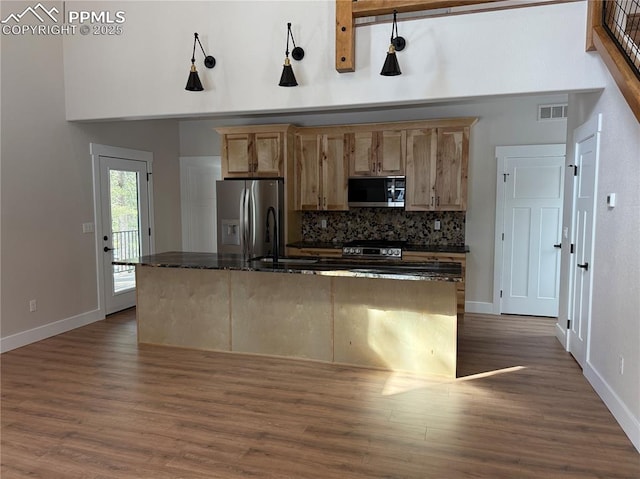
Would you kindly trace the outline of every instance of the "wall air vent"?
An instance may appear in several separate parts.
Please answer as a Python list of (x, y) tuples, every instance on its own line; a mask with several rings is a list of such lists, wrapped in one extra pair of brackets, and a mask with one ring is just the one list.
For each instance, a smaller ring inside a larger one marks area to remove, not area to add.
[(554, 104), (552, 105), (538, 105), (538, 121), (562, 120), (567, 118), (567, 114), (568, 104)]

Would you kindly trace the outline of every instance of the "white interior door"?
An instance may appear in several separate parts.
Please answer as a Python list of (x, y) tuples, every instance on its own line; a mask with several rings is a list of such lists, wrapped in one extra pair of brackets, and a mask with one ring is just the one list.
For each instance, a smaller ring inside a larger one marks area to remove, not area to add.
[(221, 179), (221, 159), (218, 155), (208, 157), (184, 157), (180, 159), (181, 201), (182, 225), (182, 247), (183, 251), (206, 252), (217, 252), (216, 195), (216, 181)]
[(543, 316), (557, 316), (559, 304), (560, 255), (565, 162), (564, 145), (534, 145), (536, 146), (499, 147), (498, 153), (501, 157), (499, 172), (499, 179), (503, 187), (503, 204), (501, 296), (501, 313)]
[(569, 316), (570, 322), (569, 330), (568, 349), (583, 368), (588, 355), (588, 335), (591, 316), (593, 266), (593, 254), (595, 211), (595, 205), (597, 189), (598, 154), (599, 146), (599, 118), (576, 129), (574, 133), (576, 178), (574, 194), (573, 231), (575, 250), (572, 260), (572, 303)]
[(96, 155), (99, 172), (99, 193), (97, 205), (101, 216), (98, 241), (98, 253), (101, 258), (103, 297), (105, 314), (110, 314), (135, 305), (135, 267), (114, 265), (112, 261), (138, 257), (151, 252), (150, 194), (149, 187), (149, 162), (129, 158), (101, 155)]

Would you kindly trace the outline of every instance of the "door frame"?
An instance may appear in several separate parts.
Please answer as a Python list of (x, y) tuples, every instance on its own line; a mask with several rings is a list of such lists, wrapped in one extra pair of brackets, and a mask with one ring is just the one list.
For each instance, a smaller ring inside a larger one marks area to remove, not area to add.
[(506, 157), (513, 157), (520, 154), (527, 158), (533, 151), (533, 154), (540, 157), (559, 156), (566, 156), (566, 144), (561, 143), (557, 144), (529, 145), (500, 146), (496, 146), (495, 153), (496, 163), (497, 167), (496, 172), (496, 201), (494, 243), (494, 266), (493, 289), (493, 314), (500, 315), (502, 311), (502, 300), (499, 293), (502, 289), (502, 280), (504, 246), (502, 236), (504, 225), (505, 189), (505, 184), (502, 177), (505, 170), (506, 162)]
[(155, 232), (153, 198), (153, 176), (152, 172), (153, 156), (151, 152), (111, 146), (94, 143), (90, 143), (90, 152), (92, 159), (92, 165), (94, 212), (96, 265), (98, 309), (102, 318), (106, 317), (104, 270), (102, 252), (102, 238), (104, 234), (102, 224), (102, 210), (101, 206), (102, 202), (100, 156), (145, 162), (147, 166), (147, 171), (149, 175), (148, 186), (149, 226), (151, 231), (150, 254), (155, 253)]

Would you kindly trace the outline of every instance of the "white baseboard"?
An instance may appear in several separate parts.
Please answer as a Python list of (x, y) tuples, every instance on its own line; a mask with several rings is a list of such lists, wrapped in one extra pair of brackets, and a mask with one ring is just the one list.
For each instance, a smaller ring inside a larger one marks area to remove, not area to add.
[(568, 350), (567, 335), (567, 330), (561, 327), (560, 324), (556, 323), (555, 328), (555, 333), (556, 337), (558, 340), (562, 345), (565, 350)]
[(93, 310), (68, 318), (56, 321), (36, 328), (11, 335), (6, 337), (0, 338), (0, 353), (2, 353), (66, 332), (95, 322), (104, 319), (104, 316), (100, 310)]
[(629, 438), (640, 454), (640, 419), (633, 416), (632, 412), (628, 408), (615, 392), (589, 362), (587, 362), (584, 369), (584, 375), (608, 408)]
[(494, 311), (493, 303), (481, 302), (469, 301), (465, 301), (465, 313), (491, 314), (495, 314)]

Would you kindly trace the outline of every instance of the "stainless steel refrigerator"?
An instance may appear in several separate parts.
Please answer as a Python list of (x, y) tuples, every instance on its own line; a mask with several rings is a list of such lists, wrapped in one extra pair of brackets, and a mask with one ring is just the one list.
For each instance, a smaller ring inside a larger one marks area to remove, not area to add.
[(263, 256), (272, 256), (277, 230), (278, 250), (278, 256), (284, 256), (284, 227), (283, 223), (284, 193), (284, 183), (282, 178), (275, 179), (229, 179), (216, 182), (217, 212), (217, 237), (218, 253), (235, 254), (241, 254), (246, 258), (253, 258)]

